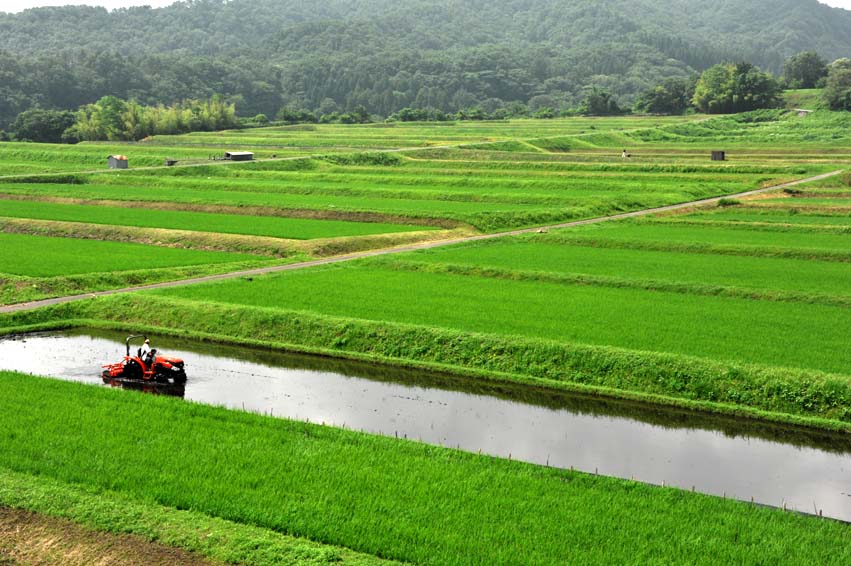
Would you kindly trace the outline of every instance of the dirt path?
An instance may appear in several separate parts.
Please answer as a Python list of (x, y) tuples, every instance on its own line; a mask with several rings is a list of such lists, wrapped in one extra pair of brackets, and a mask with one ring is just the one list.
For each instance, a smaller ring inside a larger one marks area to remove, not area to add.
[(132, 535), (119, 535), (93, 531), (66, 520), (31, 513), (26, 511), (4, 508), (0, 508), (0, 565), (55, 565), (70, 566), (145, 565), (156, 566), (211, 565), (216, 563), (184, 550), (160, 545)]
[(194, 278), (63, 297), (47, 299), (5, 306), (0, 306), (0, 314), (11, 313), (31, 310), (42, 307), (87, 299), (137, 291), (170, 288), (224, 280), (249, 276), (256, 276), (279, 272), (298, 270), (318, 266), (346, 262), (366, 258), (429, 249), (470, 242), (508, 237), (557, 229), (582, 226), (679, 210), (705, 205), (714, 204), (724, 198), (743, 198), (825, 179), (841, 174), (845, 170), (838, 170), (832, 172), (755, 190), (660, 207), (576, 221), (489, 234), (426, 242), (384, 249), (361, 252), (285, 265), (268, 267)]

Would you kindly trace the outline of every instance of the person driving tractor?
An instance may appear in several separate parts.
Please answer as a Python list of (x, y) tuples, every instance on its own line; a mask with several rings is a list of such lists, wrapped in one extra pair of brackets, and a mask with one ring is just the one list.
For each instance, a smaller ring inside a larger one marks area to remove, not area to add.
[(153, 351), (150, 344), (150, 340), (146, 338), (142, 347), (140, 351), (140, 359), (147, 365), (151, 364), (153, 355)]

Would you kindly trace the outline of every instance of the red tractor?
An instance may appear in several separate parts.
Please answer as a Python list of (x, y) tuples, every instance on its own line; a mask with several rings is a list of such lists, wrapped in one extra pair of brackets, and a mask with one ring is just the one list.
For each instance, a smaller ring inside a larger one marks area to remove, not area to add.
[(182, 384), (186, 382), (186, 376), (183, 359), (158, 355), (156, 349), (152, 349), (149, 354), (143, 357), (141, 347), (131, 357), (130, 346), (130, 341), (136, 338), (141, 338), (147, 340), (146, 336), (134, 336), (126, 338), (126, 354), (123, 361), (113, 364), (103, 366), (102, 376), (104, 381), (113, 380), (127, 380), (168, 384)]

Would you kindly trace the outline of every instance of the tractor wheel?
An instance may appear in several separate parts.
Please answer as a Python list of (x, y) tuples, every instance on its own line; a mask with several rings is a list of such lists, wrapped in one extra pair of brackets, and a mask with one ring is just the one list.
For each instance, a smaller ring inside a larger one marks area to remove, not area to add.
[(187, 380), (187, 376), (186, 375), (185, 370), (181, 369), (172, 373), (173, 384), (185, 384)]
[(139, 364), (136, 361), (132, 360), (125, 365), (122, 377), (128, 379), (141, 380), (143, 377), (143, 370)]

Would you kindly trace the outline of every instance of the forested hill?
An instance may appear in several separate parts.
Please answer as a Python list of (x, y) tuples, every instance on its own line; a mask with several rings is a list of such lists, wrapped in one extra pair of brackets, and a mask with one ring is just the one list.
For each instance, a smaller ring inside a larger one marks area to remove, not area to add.
[(724, 60), (748, 60), (768, 70), (778, 71), (785, 57), (804, 50), (815, 50), (828, 59), (851, 55), (851, 12), (831, 8), (810, 0), (471, 0), (187, 0), (162, 9), (134, 8), (112, 11), (88, 7), (44, 8), (0, 16), (0, 127), (18, 112), (37, 103), (44, 107), (72, 108), (107, 94), (153, 103), (208, 96), (215, 92), (243, 97), (238, 103), (239, 114), (274, 113), (283, 105), (343, 111), (363, 104), (369, 111), (385, 115), (406, 106), (431, 106), (445, 110), (518, 101), (559, 106), (576, 102), (586, 86), (601, 86), (626, 99), (666, 77), (685, 76)]

